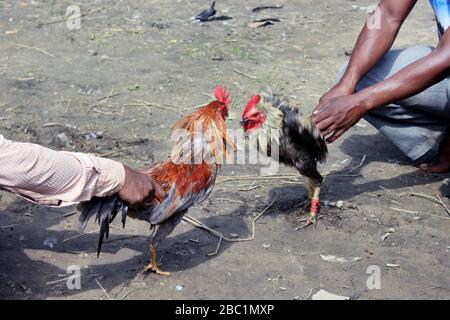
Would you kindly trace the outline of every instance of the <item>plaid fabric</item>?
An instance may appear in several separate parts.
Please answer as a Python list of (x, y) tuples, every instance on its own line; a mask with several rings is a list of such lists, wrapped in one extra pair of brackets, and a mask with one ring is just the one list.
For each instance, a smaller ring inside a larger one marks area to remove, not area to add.
[(436, 18), (438, 28), (438, 32), (440, 38), (445, 32), (450, 25), (450, 0), (430, 0), (430, 3), (434, 11)]

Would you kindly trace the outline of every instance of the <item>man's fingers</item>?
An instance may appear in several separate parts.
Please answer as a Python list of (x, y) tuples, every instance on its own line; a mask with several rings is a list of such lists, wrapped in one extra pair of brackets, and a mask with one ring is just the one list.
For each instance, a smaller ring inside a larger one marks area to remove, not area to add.
[(326, 130), (321, 131), (321, 134), (325, 137), (326, 137), (333, 133), (336, 129), (336, 125), (332, 123)]
[[(332, 131), (333, 131), (335, 126), (334, 125), (335, 121), (332, 117), (328, 117), (318, 122), (316, 122), (316, 126), (318, 130), (322, 133), (320, 134), (324, 135), (324, 136), (328, 134)], [(333, 130), (329, 131), (330, 127), (333, 127)]]
[(313, 110), (313, 115), (316, 115), (320, 113), (320, 111), (323, 107), (324, 103), (321, 101), (319, 101), (319, 103)]
[(346, 129), (338, 129), (329, 137), (326, 140), (327, 143), (331, 143), (335, 141), (343, 134), (348, 130)]
[(319, 109), (318, 109), (313, 112), (313, 121), (316, 125), (328, 117), (328, 115), (324, 110), (323, 112), (323, 108)]
[(161, 201), (165, 199), (167, 195), (163, 188), (157, 183), (153, 181), (154, 195), (159, 201)]

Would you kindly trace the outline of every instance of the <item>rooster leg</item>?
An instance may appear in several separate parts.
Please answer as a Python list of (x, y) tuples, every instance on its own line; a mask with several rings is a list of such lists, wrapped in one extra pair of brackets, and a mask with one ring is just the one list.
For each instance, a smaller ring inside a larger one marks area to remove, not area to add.
[(309, 178), (308, 189), (309, 196), (311, 201), (310, 212), (310, 216), (307, 220), (305, 224), (300, 227), (302, 228), (306, 227), (312, 224), (315, 225), (317, 221), (317, 217), (318, 211), (320, 204), (320, 196), (321, 184), (323, 179), (319, 174), (317, 177), (313, 178)]
[(170, 274), (170, 272), (165, 272), (160, 269), (158, 264), (157, 261), (157, 248), (151, 244), (150, 243), (150, 248), (151, 260), (149, 264), (144, 268), (143, 272), (150, 272), (148, 271), (154, 272), (159, 275), (169, 276)]
[(308, 178), (308, 188), (307, 186), (308, 196), (309, 200), (312, 200), (314, 195), (314, 184), (312, 179), (310, 178)]
[(187, 210), (181, 211), (183, 212), (174, 213), (171, 217), (164, 221), (159, 225), (157, 230), (155, 234), (150, 241), (150, 248), (151, 260), (148, 266), (144, 270), (144, 272), (152, 271), (159, 275), (163, 275), (166, 276), (170, 275), (170, 272), (165, 272), (161, 270), (157, 262), (157, 248), (162, 241), (171, 233), (187, 211)]

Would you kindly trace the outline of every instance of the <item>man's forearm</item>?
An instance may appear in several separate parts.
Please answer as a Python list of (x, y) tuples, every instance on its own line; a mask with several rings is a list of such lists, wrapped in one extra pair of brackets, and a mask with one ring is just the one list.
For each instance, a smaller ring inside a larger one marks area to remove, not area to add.
[(449, 75), (450, 67), (450, 33), (447, 32), (444, 37), (448, 38), (441, 40), (441, 45), (430, 54), (404, 68), (386, 80), (365, 89), (355, 94), (355, 97), (366, 111), (405, 99), (421, 92), (445, 78)]
[(411, 0), (391, 1), (393, 0), (382, 0), (375, 12), (369, 17), (368, 21), (361, 32), (354, 47), (348, 66), (339, 83), (354, 91), (358, 83), (367, 73), (384, 55), (391, 47), (403, 22), (406, 18), (416, 2)]
[(17, 143), (6, 140), (0, 134), (0, 188), (13, 192), (40, 204), (55, 205), (67, 204), (88, 200), (94, 196), (105, 196), (119, 191), (123, 186), (125, 179), (125, 169), (121, 163), (80, 153), (59, 152), (38, 145), (27, 143)]

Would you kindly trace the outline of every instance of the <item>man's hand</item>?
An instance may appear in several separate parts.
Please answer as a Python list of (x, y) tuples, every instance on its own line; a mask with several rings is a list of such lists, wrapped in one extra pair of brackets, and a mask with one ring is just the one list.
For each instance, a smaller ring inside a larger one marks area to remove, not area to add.
[(364, 115), (368, 110), (363, 103), (359, 102), (355, 95), (348, 95), (328, 99), (324, 102), (319, 104), (313, 113), (313, 121), (328, 143), (334, 142), (338, 138), (351, 127), (357, 123)]
[(151, 178), (148, 176), (140, 172), (130, 168), (124, 165), (125, 171), (125, 182), (123, 187), (118, 193), (120, 199), (134, 207), (146, 208), (146, 204), (150, 203), (154, 197), (161, 201), (166, 197), (166, 194), (162, 187)]
[(326, 103), (330, 100), (334, 98), (345, 96), (347, 96), (353, 94), (355, 90), (355, 88), (345, 84), (341, 82), (339, 82), (320, 98), (319, 103), (315, 110), (317, 110)]

